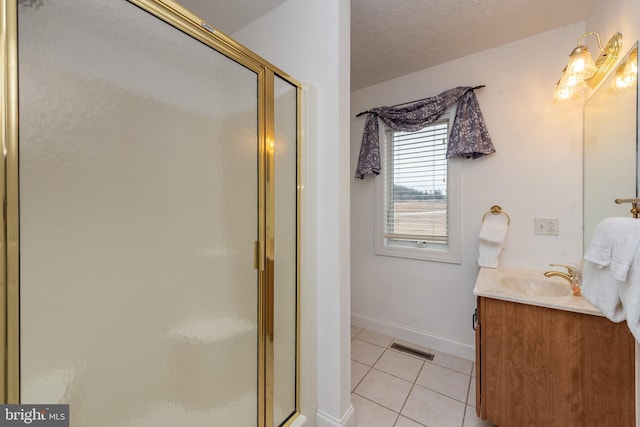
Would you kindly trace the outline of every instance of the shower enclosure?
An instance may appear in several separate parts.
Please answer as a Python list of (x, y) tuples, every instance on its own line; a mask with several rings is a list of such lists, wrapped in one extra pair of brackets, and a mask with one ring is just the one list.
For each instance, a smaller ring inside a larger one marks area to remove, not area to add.
[(5, 211), (2, 233), (2, 293), (3, 397), (4, 403), (70, 404), (71, 426), (270, 426), (291, 425), (299, 411), (299, 203), (300, 83), (171, 1), (149, 0), (2, 0), (2, 142), (5, 155), (1, 182)]

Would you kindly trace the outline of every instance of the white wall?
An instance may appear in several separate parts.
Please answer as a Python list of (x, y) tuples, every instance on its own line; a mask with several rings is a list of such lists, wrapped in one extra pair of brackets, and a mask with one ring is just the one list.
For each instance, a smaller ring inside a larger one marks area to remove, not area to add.
[(626, 53), (631, 47), (640, 37), (640, 3), (636, 0), (596, 0), (586, 20), (586, 31), (594, 31), (599, 33), (602, 39), (603, 44), (617, 31), (621, 32), (623, 36), (622, 54)]
[(302, 346), (302, 398), (303, 414), (310, 425), (325, 426), (346, 426), (354, 424), (353, 409), (350, 402), (350, 288), (349, 178), (350, 174), (349, 153), (349, 122), (350, 6), (347, 0), (290, 0), (279, 7), (233, 35), (233, 38), (305, 84), (303, 173), (304, 179), (303, 213), (302, 318), (303, 327)]
[[(476, 300), (472, 292), (478, 269), (476, 261), (479, 231), (483, 214), (494, 204), (500, 205), (511, 216), (511, 224), (501, 259), (501, 265), (545, 269), (549, 263), (570, 263), (579, 260), (582, 252), (582, 103), (553, 104), (552, 95), (568, 56), (585, 27), (585, 23), (577, 23), (352, 92), (351, 153), (352, 176), (356, 164), (365, 117), (355, 118), (355, 114), (372, 107), (395, 104), (435, 95), (454, 86), (487, 85), (476, 93), (497, 153), (477, 160), (463, 160), (462, 175), (462, 265), (455, 265), (373, 255), (373, 231), (374, 178), (368, 176), (363, 180), (351, 179), (352, 323), (472, 359), (474, 355), (474, 334), (470, 323)], [(534, 236), (533, 217), (559, 217), (559, 236)]]

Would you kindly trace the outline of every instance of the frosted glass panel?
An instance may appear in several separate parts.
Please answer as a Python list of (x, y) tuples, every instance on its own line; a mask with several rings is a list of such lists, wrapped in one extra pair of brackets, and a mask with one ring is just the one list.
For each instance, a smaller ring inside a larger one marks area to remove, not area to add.
[(275, 243), (274, 248), (274, 426), (280, 425), (296, 411), (296, 320), (297, 274), (296, 254), (297, 243), (297, 88), (286, 81), (276, 76), (274, 85), (275, 91), (274, 130), (275, 137), (274, 148), (275, 191), (274, 226)]
[(256, 74), (125, 1), (45, 0), (40, 7), (19, 6), (21, 343), (21, 398), (23, 403), (70, 403), (72, 426), (112, 427), (248, 426), (257, 425), (257, 274), (253, 267), (253, 241), (257, 239), (257, 78)]

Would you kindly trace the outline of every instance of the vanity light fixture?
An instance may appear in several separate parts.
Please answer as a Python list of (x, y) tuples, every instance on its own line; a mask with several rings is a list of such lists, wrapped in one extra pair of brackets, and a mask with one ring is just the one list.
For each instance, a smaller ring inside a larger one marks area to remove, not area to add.
[(638, 50), (637, 45), (628, 55), (625, 59), (622, 60), (615, 70), (612, 85), (610, 90), (621, 90), (635, 86), (637, 82), (638, 70)]
[[(604, 48), (602, 47), (600, 36), (595, 32), (587, 32), (580, 36), (578, 43), (569, 56), (569, 60), (558, 83), (554, 96), (554, 100), (566, 100), (579, 95), (587, 86), (594, 88), (599, 84), (614, 64), (620, 52), (622, 41), (622, 36), (619, 32), (613, 35)], [(594, 63), (587, 47), (583, 43), (585, 38), (590, 35), (594, 35), (597, 39), (598, 45), (601, 50), (598, 57)]]

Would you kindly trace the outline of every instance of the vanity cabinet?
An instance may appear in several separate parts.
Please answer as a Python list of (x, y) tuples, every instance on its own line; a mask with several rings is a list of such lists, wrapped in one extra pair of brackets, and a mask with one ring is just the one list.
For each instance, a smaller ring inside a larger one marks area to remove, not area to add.
[(478, 325), (476, 329), (477, 373), (477, 412), (480, 417), (502, 427), (608, 427), (635, 427), (635, 342), (625, 322), (617, 324), (602, 317), (478, 296)]

